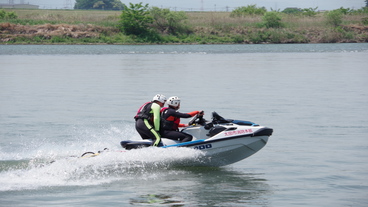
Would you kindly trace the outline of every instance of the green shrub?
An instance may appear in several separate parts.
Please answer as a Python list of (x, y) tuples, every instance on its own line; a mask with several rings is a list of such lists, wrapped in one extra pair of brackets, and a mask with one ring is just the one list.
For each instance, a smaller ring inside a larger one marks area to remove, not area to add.
[(364, 17), (363, 19), (362, 17), (362, 21), (363, 25), (368, 25), (368, 17)]
[(243, 43), (244, 41), (244, 37), (241, 35), (234, 35), (232, 38), (232, 42), (236, 44)]
[(265, 7), (261, 7), (261, 8), (255, 6), (257, 5), (249, 5), (247, 6), (239, 7), (232, 11), (230, 15), (230, 17), (240, 17), (250, 15), (264, 15), (267, 11)]
[(67, 37), (57, 36), (53, 36), (53, 38), (52, 36), (50, 40), (51, 42), (52, 43), (65, 43), (66, 42), (68, 38)]
[(157, 7), (152, 7), (150, 10), (150, 15), (152, 16), (153, 20), (153, 27), (157, 29), (159, 31), (163, 33), (170, 34), (174, 34), (174, 35), (182, 33), (189, 33), (189, 31), (188, 26), (185, 25), (183, 21), (187, 19), (188, 18), (185, 12), (182, 11), (178, 12), (173, 12), (168, 9), (161, 9)]
[(249, 42), (256, 44), (267, 42), (267, 38), (268, 38), (267, 32), (257, 31), (255, 32), (251, 32), (248, 36)]
[(267, 28), (279, 28), (284, 27), (281, 16), (279, 12), (271, 11), (273, 12), (266, 12), (263, 17), (263, 25)]
[(17, 19), (18, 17), (16, 13), (14, 12), (8, 12), (6, 18), (9, 19)]
[(0, 11), (0, 19), (4, 19), (6, 15), (6, 10), (5, 12), (2, 8)]
[(341, 10), (337, 9), (338, 10), (333, 10), (326, 13), (326, 20), (327, 24), (331, 25), (335, 27), (339, 26), (342, 22), (343, 12), (342, 14)]
[(5, 10), (1, 9), (0, 12), (0, 19), (17, 19), (18, 17), (16, 13), (14, 12), (6, 12)]

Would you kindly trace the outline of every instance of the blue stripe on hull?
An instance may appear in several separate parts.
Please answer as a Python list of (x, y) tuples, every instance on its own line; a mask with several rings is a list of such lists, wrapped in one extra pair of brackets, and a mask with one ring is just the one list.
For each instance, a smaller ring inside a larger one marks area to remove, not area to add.
[(188, 142), (180, 143), (172, 145), (164, 146), (161, 148), (175, 147), (190, 146), (199, 144), (205, 142), (205, 139), (200, 139), (202, 140), (197, 140)]
[(206, 141), (206, 139), (197, 140), (193, 141), (175, 144), (173, 145), (163, 146), (163, 148), (174, 147), (188, 147), (193, 146), (204, 143), (210, 143), (224, 141), (229, 140), (242, 138), (249, 137), (267, 136), (271, 136), (273, 132), (273, 129), (269, 128), (266, 127), (252, 134), (249, 134), (231, 137), (217, 139), (211, 140)]

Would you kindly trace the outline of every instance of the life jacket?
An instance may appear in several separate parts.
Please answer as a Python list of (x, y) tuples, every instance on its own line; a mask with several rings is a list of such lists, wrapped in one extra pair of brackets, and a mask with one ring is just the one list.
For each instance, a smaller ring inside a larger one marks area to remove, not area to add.
[(163, 111), (169, 108), (170, 107), (163, 107), (160, 109), (160, 113), (162, 116)]
[(142, 119), (146, 119), (152, 122), (152, 119), (153, 117), (151, 112), (150, 114), (152, 102), (148, 102), (144, 104), (138, 109), (136, 116), (134, 118), (135, 120)]
[(172, 130), (177, 131), (179, 126), (180, 120), (180, 118), (179, 117), (171, 116), (166, 117), (167, 110), (170, 108), (166, 107), (161, 109), (161, 125), (160, 123), (161, 129), (166, 130)]

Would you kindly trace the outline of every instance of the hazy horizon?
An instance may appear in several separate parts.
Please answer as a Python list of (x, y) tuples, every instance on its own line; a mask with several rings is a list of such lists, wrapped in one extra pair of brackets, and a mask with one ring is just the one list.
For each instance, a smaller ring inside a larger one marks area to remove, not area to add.
[[(359, 9), (365, 6), (366, 4), (364, 0), (326, 0), (322, 2), (315, 0), (308, 1), (302, 0), (283, 0), (279, 1), (271, 0), (265, 0), (261, 2), (254, 0), (230, 0), (226, 1), (214, 0), (195, 0), (179, 1), (157, 0), (130, 0), (121, 2), (127, 5), (130, 3), (136, 4), (141, 2), (150, 6), (154, 6), (162, 8), (170, 8), (171, 10), (186, 11), (230, 11), (238, 7), (250, 5), (257, 5), (257, 7), (264, 7), (268, 10), (282, 10), (289, 7), (306, 8), (314, 8), (318, 7), (318, 10), (333, 10), (341, 7), (355, 9)], [(16, 4), (23, 3), (28, 4), (39, 5), (39, 9), (70, 9), (74, 8), (75, 0), (56, 0), (52, 1), (48, 0), (0, 0), (0, 4), (5, 4), (13, 1)]]

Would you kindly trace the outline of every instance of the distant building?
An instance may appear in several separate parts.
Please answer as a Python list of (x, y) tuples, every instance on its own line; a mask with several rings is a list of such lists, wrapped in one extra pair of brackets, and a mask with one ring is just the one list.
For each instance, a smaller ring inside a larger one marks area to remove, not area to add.
[(39, 9), (39, 6), (38, 5), (24, 4), (0, 4), (0, 9), (4, 8), (11, 9)]

